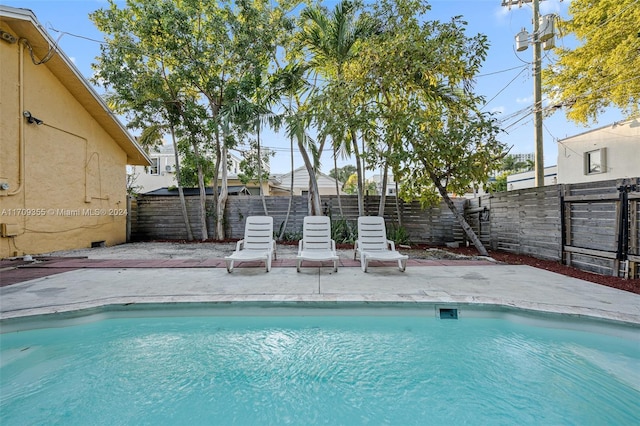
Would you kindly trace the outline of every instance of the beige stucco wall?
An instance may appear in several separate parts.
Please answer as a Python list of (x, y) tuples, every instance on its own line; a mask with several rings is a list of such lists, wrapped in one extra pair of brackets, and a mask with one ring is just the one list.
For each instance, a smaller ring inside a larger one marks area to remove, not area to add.
[[(640, 119), (635, 119), (622, 123), (618, 123), (600, 128), (558, 141), (558, 183), (576, 183), (635, 177), (640, 177)], [(589, 174), (585, 173), (584, 159), (587, 152), (602, 149), (606, 149), (606, 166), (602, 173)]]
[[(59, 81), (46, 65), (34, 65), (25, 47), (23, 54), (24, 71), (22, 79), (19, 71), (20, 45), (1, 42), (0, 47), (0, 62), (3, 68), (0, 77), (0, 183), (8, 184), (8, 190), (0, 190), (0, 223), (12, 225), (18, 231), (16, 236), (0, 237), (0, 258), (26, 254), (39, 254), (58, 250), (87, 247), (93, 243), (104, 241), (108, 246), (126, 241), (126, 154), (68, 90), (69, 85), (82, 85), (81, 81)], [(43, 121), (42, 125), (28, 124), (22, 114), (25, 109)], [(21, 151), (21, 125), (24, 137), (24, 152)], [(23, 105), (20, 101), (21, 86), (23, 90)], [(20, 168), (24, 162), (23, 179)]]

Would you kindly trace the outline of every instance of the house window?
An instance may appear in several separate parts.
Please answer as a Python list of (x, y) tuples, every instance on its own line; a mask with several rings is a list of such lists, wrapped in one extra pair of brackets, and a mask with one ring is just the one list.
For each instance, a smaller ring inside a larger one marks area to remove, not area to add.
[(591, 151), (585, 153), (585, 158), (584, 171), (586, 175), (595, 174), (606, 173), (606, 150), (607, 149), (603, 148), (595, 150)]
[(159, 158), (151, 158), (151, 165), (148, 169), (148, 173), (151, 175), (158, 175), (159, 173)]

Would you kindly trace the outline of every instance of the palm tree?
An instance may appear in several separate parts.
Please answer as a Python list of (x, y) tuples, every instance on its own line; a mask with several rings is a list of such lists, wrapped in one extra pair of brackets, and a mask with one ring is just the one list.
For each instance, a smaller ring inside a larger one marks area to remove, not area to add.
[[(364, 39), (374, 33), (376, 26), (373, 21), (364, 17), (360, 18), (356, 17), (357, 7), (356, 3), (348, 0), (343, 0), (335, 6), (332, 12), (318, 6), (309, 7), (304, 9), (301, 15), (304, 22), (300, 36), (305, 47), (310, 51), (311, 57), (309, 64), (314, 71), (328, 81), (325, 90), (325, 95), (332, 88), (337, 96), (330, 98), (329, 102), (342, 104), (336, 108), (329, 108), (333, 111), (343, 111), (344, 115), (336, 119), (347, 121), (347, 128), (336, 126), (336, 130), (343, 129), (331, 133), (334, 149), (343, 144), (346, 152), (352, 152), (356, 158), (358, 182), (358, 196), (359, 212), (362, 216), (364, 210), (363, 199), (364, 171), (361, 164), (359, 148), (357, 142), (357, 129), (350, 122), (352, 113), (349, 107), (349, 97), (345, 95), (346, 84), (344, 77), (344, 68), (357, 53), (357, 45), (359, 41)], [(320, 114), (317, 119), (319, 128), (323, 127), (323, 122), (331, 121), (336, 118)]]
[[(308, 67), (298, 62), (294, 61), (289, 63), (275, 72), (272, 77), (271, 86), (275, 93), (283, 95), (283, 99), (281, 105), (284, 109), (284, 113), (274, 121), (274, 126), (279, 127), (284, 120), (288, 123), (287, 127), (289, 128), (301, 103), (301, 95), (308, 89), (309, 85), (304, 77)], [(290, 167), (291, 171), (290, 190), (290, 195), (286, 217), (278, 239), (283, 239), (292, 206), (294, 181), (294, 132), (287, 132), (290, 140)]]

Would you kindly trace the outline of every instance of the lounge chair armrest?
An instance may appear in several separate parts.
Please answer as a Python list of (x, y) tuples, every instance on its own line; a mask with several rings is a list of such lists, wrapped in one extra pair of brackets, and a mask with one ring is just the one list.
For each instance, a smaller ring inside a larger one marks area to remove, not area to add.
[(331, 239), (331, 250), (334, 252), (336, 252), (336, 245), (335, 240)]
[(303, 239), (299, 240), (298, 249), (298, 255), (299, 257), (302, 253), (304, 246)]
[(395, 245), (394, 241), (390, 240), (387, 240), (387, 243), (391, 251), (396, 251)]
[(358, 240), (356, 240), (354, 244), (354, 260), (356, 259), (358, 251)]
[(244, 245), (244, 239), (237, 241), (236, 246), (236, 247), (235, 251), (239, 251), (243, 249)]
[(273, 259), (277, 260), (277, 252), (276, 247), (277, 247), (275, 238), (274, 240), (273, 238), (272, 243), (272, 247)]

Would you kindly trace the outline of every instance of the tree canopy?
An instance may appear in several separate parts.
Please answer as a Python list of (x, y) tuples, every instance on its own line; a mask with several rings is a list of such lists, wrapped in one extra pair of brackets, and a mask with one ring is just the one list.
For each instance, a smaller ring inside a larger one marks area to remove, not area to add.
[[(459, 15), (444, 22), (429, 19), (430, 4), (425, 0), (340, 1), (330, 10), (317, 3), (303, 8), (297, 1), (275, 3), (265, 0), (203, 2), (199, 0), (129, 0), (122, 10), (111, 0), (110, 7), (96, 12), (92, 17), (99, 29), (107, 34), (107, 42), (96, 66), (97, 76), (111, 92), (120, 112), (128, 112), (136, 129), (161, 124), (176, 130), (189, 166), (194, 167), (200, 187), (211, 169), (214, 189), (222, 182), (214, 212), (217, 238), (223, 238), (227, 151), (240, 142), (255, 142), (255, 161), (246, 161), (258, 167), (249, 174), (262, 179), (260, 137), (262, 125), (285, 125), (292, 147), (295, 140), (310, 177), (309, 190), (310, 214), (322, 214), (317, 186), (318, 158), (326, 145), (355, 159), (355, 176), (359, 210), (363, 215), (364, 171), (382, 169), (383, 180), (379, 214), (383, 214), (386, 177), (391, 173), (404, 199), (432, 203), (443, 197), (480, 251), (484, 249), (450, 199), (449, 193), (463, 193), (471, 184), (482, 185), (504, 154), (505, 146), (496, 140), (497, 128), (492, 115), (480, 111), (483, 99), (474, 93), (474, 80), (487, 54), (488, 40), (483, 34), (468, 35), (465, 21)], [(201, 219), (206, 230), (204, 197), (201, 201)], [(310, 137), (308, 131), (315, 130), (318, 137)]]
[(565, 47), (563, 42), (555, 51), (558, 58), (543, 74), (545, 90), (554, 104), (566, 106), (566, 117), (577, 123), (584, 124), (595, 121), (605, 108), (614, 107), (621, 109), (625, 115), (631, 116), (640, 113), (640, 6), (637, 0), (573, 0), (569, 7), (570, 19), (560, 21), (559, 28), (561, 37), (574, 36), (580, 45), (573, 49)]

